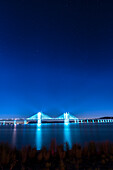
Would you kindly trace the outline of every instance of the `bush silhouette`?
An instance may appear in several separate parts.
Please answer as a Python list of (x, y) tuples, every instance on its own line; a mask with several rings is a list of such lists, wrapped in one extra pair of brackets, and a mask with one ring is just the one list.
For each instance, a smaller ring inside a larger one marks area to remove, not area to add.
[(83, 147), (82, 147), (78, 144), (74, 144), (70, 150), (67, 143), (65, 150), (63, 145), (56, 146), (54, 142), (55, 141), (52, 141), (50, 149), (48, 151), (45, 146), (39, 151), (36, 150), (36, 148), (31, 148), (31, 146), (23, 147), (20, 151), (15, 148), (11, 148), (8, 143), (0, 143), (0, 169), (8, 169), (12, 170), (25, 169), (113, 169), (113, 143), (108, 142), (96, 143), (92, 141)]

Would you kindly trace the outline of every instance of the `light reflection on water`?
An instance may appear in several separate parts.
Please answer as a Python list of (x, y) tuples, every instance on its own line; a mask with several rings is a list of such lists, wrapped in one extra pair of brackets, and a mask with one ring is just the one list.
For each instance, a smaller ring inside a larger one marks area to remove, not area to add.
[(37, 150), (40, 150), (42, 147), (42, 136), (41, 129), (41, 125), (37, 125), (36, 132), (36, 146)]
[(16, 125), (14, 125), (13, 131), (12, 144), (14, 147), (16, 143)]
[(78, 143), (82, 145), (83, 145), (88, 142), (92, 141), (99, 142), (105, 141), (107, 140), (113, 142), (113, 123), (87, 123), (81, 123), (83, 124), (75, 123), (66, 124), (60, 123), (55, 123), (57, 124), (51, 123), (45, 124), (41, 124), (39, 127), (37, 124), (19, 125), (1, 125), (0, 128), (0, 142), (7, 142), (13, 146), (14, 147), (15, 146), (20, 149), (21, 148), (24, 146), (32, 145), (30, 146), (32, 147), (36, 147), (38, 151), (39, 150), (44, 146), (46, 146), (49, 150), (52, 139), (53, 140), (54, 138), (57, 145), (64, 144), (64, 148), (66, 146), (65, 143), (67, 142), (69, 146), (69, 148), (71, 148), (73, 144)]
[[(72, 146), (71, 138), (70, 129), (70, 124), (68, 123), (64, 123), (64, 144), (68, 143), (70, 149)], [(65, 145), (64, 146), (65, 148)]]

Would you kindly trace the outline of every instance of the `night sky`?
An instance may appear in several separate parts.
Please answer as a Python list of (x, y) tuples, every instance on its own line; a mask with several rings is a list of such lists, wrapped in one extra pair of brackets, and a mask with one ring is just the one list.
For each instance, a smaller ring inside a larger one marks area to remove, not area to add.
[(40, 111), (41, 111), (51, 116), (57, 116), (67, 111), (78, 117), (90, 117), (113, 116), (113, 0), (41, 0), (2, 0), (0, 3), (0, 117), (28, 117)]

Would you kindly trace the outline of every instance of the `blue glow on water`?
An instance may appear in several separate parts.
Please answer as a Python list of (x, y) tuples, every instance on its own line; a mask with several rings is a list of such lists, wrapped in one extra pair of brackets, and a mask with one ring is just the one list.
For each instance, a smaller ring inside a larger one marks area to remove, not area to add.
[(37, 127), (40, 127), (41, 125), (41, 123), (39, 123), (38, 122)]
[(13, 129), (13, 134), (12, 141), (12, 145), (15, 146), (16, 144), (16, 124)]
[[(70, 149), (72, 147), (72, 142), (71, 143), (70, 124), (64, 124), (64, 144), (66, 144), (66, 141), (68, 144)], [(64, 147), (64, 149), (67, 149)], [(66, 146), (64, 145), (64, 146)]]
[(66, 126), (70, 124), (66, 122), (64, 123)]
[[(50, 144), (52, 139), (56, 139), (56, 142), (58, 145), (63, 144), (65, 145), (66, 141), (69, 145), (69, 148), (71, 148), (73, 143), (79, 143), (84, 144), (85, 142), (92, 141), (92, 140), (96, 142), (99, 141), (104, 141), (108, 140), (113, 142), (113, 135), (112, 137), (113, 129), (113, 123), (87, 123), (78, 124), (72, 123), (67, 124), (59, 123), (60, 124), (54, 123), (45, 123), (38, 126), (35, 122), (35, 124), (19, 125), (13, 126), (15, 125), (0, 126), (0, 141), (6, 142), (8, 141), (11, 145), (21, 149), (24, 145), (25, 146), (31, 145), (33, 147), (37, 146), (36, 147), (38, 151), (39, 150), (44, 146), (45, 146), (49, 149), (50, 148)], [(100, 122), (104, 121), (100, 119)]]
[(37, 125), (36, 132), (36, 146), (37, 150), (40, 150), (42, 147), (42, 132), (41, 125)]

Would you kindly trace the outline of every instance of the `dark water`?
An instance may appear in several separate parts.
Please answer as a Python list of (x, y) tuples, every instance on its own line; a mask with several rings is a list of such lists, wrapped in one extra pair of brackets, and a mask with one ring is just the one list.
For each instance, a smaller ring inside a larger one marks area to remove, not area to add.
[(33, 147), (37, 146), (36, 147), (38, 151), (39, 150), (44, 146), (46, 146), (48, 149), (50, 146), (51, 140), (55, 138), (56, 144), (64, 144), (67, 142), (68, 142), (70, 149), (74, 143), (79, 143), (82, 145), (90, 141), (100, 142), (105, 141), (109, 141), (113, 142), (113, 124), (111, 123), (92, 123), (86, 124), (88, 123), (81, 124), (77, 124), (73, 123), (66, 125), (62, 123), (56, 123), (58, 124), (52, 123), (48, 123), (50, 124), (42, 124), (39, 128), (36, 124), (30, 125), (15, 125), (17, 126), (9, 125), (4, 125), (6, 126), (1, 125), (0, 128), (0, 142), (7, 142), (11, 144), (12, 146), (16, 146), (18, 148), (22, 148), (23, 146), (30, 145)]

